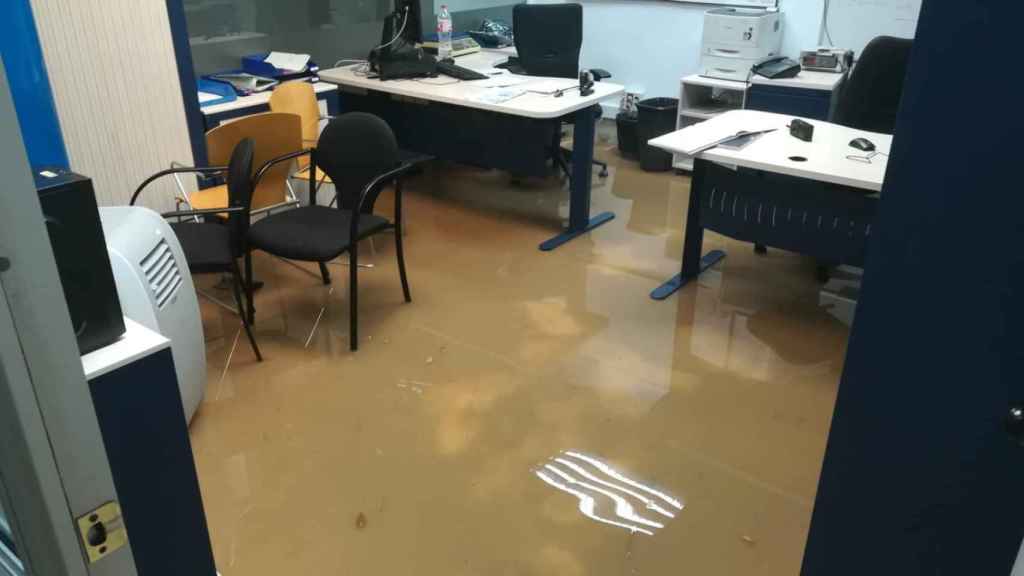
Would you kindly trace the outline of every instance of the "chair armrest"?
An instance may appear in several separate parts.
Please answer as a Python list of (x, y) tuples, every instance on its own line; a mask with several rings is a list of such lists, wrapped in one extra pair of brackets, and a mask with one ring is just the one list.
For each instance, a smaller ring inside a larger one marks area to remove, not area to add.
[(219, 167), (177, 167), (168, 169), (155, 173), (140, 184), (131, 197), (129, 205), (134, 205), (141, 192), (151, 183), (163, 177), (176, 174), (191, 173), (212, 174), (227, 171), (227, 166)]
[(241, 206), (232, 206), (228, 207), (179, 211), (174, 211), (162, 213), (161, 216), (165, 218), (186, 217), (221, 214), (226, 213), (245, 213), (245, 208)]
[(309, 148), (286, 154), (272, 159), (263, 164), (259, 169), (253, 179), (253, 186), (257, 185), (265, 174), (274, 166), (283, 162), (289, 161), (305, 155), (309, 155), (313, 152), (314, 148)]
[[(378, 176), (365, 186), (355, 207), (352, 213), (350, 236), (353, 240), (358, 236), (359, 217), (364, 211), (368, 213), (372, 210), (372, 207), (383, 186), (392, 181), (398, 179), (403, 175), (411, 170), (416, 165), (408, 163), (401, 163), (396, 167)], [(396, 185), (396, 195), (401, 195), (401, 187)]]

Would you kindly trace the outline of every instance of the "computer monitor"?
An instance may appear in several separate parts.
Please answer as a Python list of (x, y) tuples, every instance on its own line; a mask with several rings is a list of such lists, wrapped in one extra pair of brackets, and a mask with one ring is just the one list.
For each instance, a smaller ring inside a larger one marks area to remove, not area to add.
[(394, 0), (394, 11), (386, 20), (382, 40), (382, 44), (392, 41), (398, 33), (408, 43), (414, 45), (422, 40), (422, 29), (421, 0)]

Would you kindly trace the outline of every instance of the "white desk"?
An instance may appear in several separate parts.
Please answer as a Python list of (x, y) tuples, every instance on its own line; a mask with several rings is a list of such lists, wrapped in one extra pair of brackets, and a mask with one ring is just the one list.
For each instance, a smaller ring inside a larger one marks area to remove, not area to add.
[(770, 86), (833, 92), (843, 82), (846, 76), (845, 74), (803, 70), (796, 77), (781, 79), (770, 79), (754, 74), (750, 80), (751, 85)]
[[(562, 117), (622, 93), (623, 86), (606, 82), (596, 82), (593, 94), (584, 97), (576, 90), (567, 92), (561, 97), (554, 97), (549, 94), (530, 94), (529, 90), (551, 92), (558, 88), (572, 87), (579, 84), (576, 79), (517, 76), (504, 71), (499, 77), (515, 78), (525, 82), (512, 88), (528, 92), (503, 103), (492, 104), (474, 99), (478, 95), (496, 89), (478, 86), (482, 81), (457, 81), (446, 76), (436, 78), (383, 81), (356, 73), (357, 64), (345, 67), (321, 70), (320, 79), (346, 87), (377, 91), (395, 95), (537, 119), (552, 119)], [(482, 71), (493, 69), (493, 65), (504, 61), (510, 56), (507, 50), (485, 51), (456, 58), (456, 65)]]
[[(724, 252), (716, 250), (702, 256), (702, 238), (705, 227), (739, 239), (810, 254), (825, 260), (861, 265), (878, 197), (883, 186), (892, 139), (890, 135), (861, 131), (820, 121), (809, 120), (815, 127), (813, 142), (807, 143), (792, 137), (786, 127), (792, 116), (747, 110), (738, 110), (725, 113), (702, 124), (651, 140), (650, 145), (675, 153), (692, 150), (698, 130), (730, 134), (755, 127), (761, 129), (777, 125), (779, 130), (761, 136), (741, 149), (718, 147), (700, 153), (696, 157), (685, 235), (681, 273), (651, 293), (652, 299), (664, 299), (698, 276), (704, 270), (725, 257)], [(848, 158), (867, 154), (849, 146), (850, 141), (860, 136), (875, 144), (877, 153), (867, 162)], [(741, 168), (772, 174), (770, 179)]]
[[(748, 110), (737, 110), (724, 113), (706, 122), (710, 125), (723, 126), (723, 130), (736, 133), (755, 123), (759, 126), (766, 122), (777, 125), (778, 131), (761, 136), (741, 150), (719, 147), (701, 153), (697, 158), (728, 165), (739, 166), (873, 191), (881, 191), (887, 164), (887, 156), (875, 156), (869, 164), (846, 159), (850, 155), (863, 155), (864, 153), (848, 146), (852, 140), (862, 137), (874, 143), (877, 151), (887, 155), (891, 149), (892, 136), (853, 129), (822, 121), (808, 120), (815, 128), (813, 141), (808, 143), (792, 137), (786, 127), (792, 119), (792, 116)], [(650, 145), (675, 153), (684, 153), (681, 143), (687, 138), (688, 128), (650, 140)], [(806, 158), (806, 161), (793, 161), (793, 157)]]
[[(569, 90), (559, 97), (551, 95), (554, 90), (579, 85), (576, 79), (516, 76), (503, 71), (497, 76), (517, 79), (523, 82), (509, 89), (525, 92), (504, 102), (486, 102), (477, 98), (496, 88), (480, 86), (490, 81), (460, 81), (444, 76), (432, 78), (382, 81), (357, 72), (358, 66), (348, 66), (320, 71), (320, 79), (340, 85), (343, 91), (383, 93), (395, 97), (456, 106), (534, 120), (558, 119), (575, 113), (574, 143), (569, 226), (565, 232), (541, 244), (541, 250), (551, 250), (580, 235), (605, 223), (615, 216), (609, 212), (590, 218), (590, 195), (595, 124), (591, 108), (600, 101), (622, 94), (623, 86), (607, 82), (595, 82), (593, 94), (581, 96), (578, 90)], [(457, 58), (455, 64), (487, 73), (494, 72), (494, 65), (502, 62), (515, 53), (513, 49), (486, 50)], [(548, 93), (534, 93), (529, 90)]]
[[(215, 104), (201, 108), (202, 114), (209, 116), (264, 106), (268, 105), (272, 92), (271, 90), (240, 97), (230, 102)], [(337, 91), (337, 85), (327, 82), (322, 81), (313, 84), (315, 93), (319, 95), (331, 92)]]

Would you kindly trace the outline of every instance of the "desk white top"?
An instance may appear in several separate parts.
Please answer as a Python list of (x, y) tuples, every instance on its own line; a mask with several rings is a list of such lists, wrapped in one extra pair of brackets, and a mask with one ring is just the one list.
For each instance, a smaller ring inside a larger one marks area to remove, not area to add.
[[(272, 91), (269, 90), (243, 97), (239, 97), (234, 101), (211, 105), (206, 107), (201, 107), (202, 113), (207, 116), (227, 112), (268, 104)], [(315, 93), (319, 94), (322, 93), (337, 90), (336, 84), (321, 81), (313, 84)]]
[[(583, 98), (577, 90), (569, 90), (559, 97), (548, 94), (533, 93), (529, 90), (552, 92), (557, 89), (579, 85), (576, 79), (517, 76), (504, 71), (493, 78), (519, 79), (523, 82), (506, 90), (525, 90), (526, 93), (500, 103), (487, 102), (475, 99), (496, 88), (485, 85), (491, 80), (471, 81), (461, 81), (445, 76), (434, 78), (383, 81), (356, 74), (357, 65), (323, 70), (319, 74), (322, 80), (348, 87), (382, 92), (417, 99), (444, 103), (524, 117), (542, 119), (557, 118), (590, 106), (608, 98), (621, 94), (625, 88), (621, 85), (605, 82), (595, 82), (594, 93)], [(515, 49), (486, 50), (457, 58), (456, 65), (488, 73), (492, 72), (495, 64), (505, 61)]]
[(749, 81), (753, 85), (784, 87), (800, 89), (826, 91), (831, 92), (835, 90), (846, 76), (846, 74), (802, 70), (796, 77), (783, 79), (770, 79), (754, 74)]
[(87, 380), (106, 374), (162, 349), (170, 346), (170, 340), (160, 334), (149, 329), (136, 322), (124, 317), (126, 332), (120, 339), (115, 342), (81, 357), (84, 372)]
[[(696, 157), (718, 163), (749, 168), (874, 191), (881, 191), (886, 171), (888, 156), (876, 155), (868, 163), (847, 159), (849, 155), (864, 156), (864, 152), (850, 147), (849, 142), (858, 137), (866, 138), (875, 144), (877, 152), (889, 154), (893, 136), (858, 130), (821, 121), (805, 119), (815, 127), (813, 141), (808, 143), (792, 137), (787, 127), (793, 116), (748, 110), (728, 111), (699, 125), (709, 127), (708, 123), (715, 123), (728, 133), (739, 132), (749, 126), (778, 126), (778, 130), (761, 136), (741, 149), (717, 147), (701, 153)], [(650, 140), (651, 145), (671, 152), (685, 154), (687, 132), (691, 127)], [(805, 157), (807, 161), (793, 161), (792, 157)]]

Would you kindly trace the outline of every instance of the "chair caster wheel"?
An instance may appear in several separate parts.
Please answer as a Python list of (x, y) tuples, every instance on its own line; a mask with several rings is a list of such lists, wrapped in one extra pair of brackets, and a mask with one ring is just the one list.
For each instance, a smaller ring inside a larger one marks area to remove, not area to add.
[(602, 169), (600, 173), (599, 172), (599, 177), (604, 178), (608, 177), (609, 173), (607, 169)]

